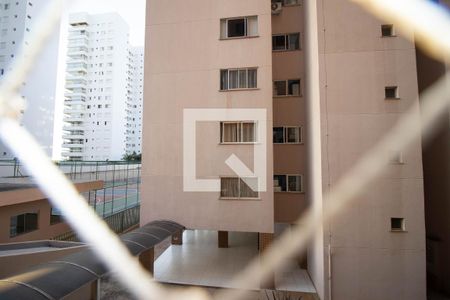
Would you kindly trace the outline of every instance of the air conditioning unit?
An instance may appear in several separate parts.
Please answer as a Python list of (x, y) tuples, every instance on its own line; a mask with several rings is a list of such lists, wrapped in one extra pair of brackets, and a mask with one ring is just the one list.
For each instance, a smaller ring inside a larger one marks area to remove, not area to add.
[(282, 9), (282, 2), (272, 2), (271, 7), (272, 13), (273, 15), (277, 15), (281, 13)]

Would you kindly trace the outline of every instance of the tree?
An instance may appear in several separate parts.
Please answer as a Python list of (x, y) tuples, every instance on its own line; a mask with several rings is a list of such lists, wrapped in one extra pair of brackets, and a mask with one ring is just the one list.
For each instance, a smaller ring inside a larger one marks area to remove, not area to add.
[(142, 154), (141, 156), (140, 152), (138, 155), (134, 150), (132, 154), (125, 154), (123, 155), (122, 160), (127, 161), (141, 161)]

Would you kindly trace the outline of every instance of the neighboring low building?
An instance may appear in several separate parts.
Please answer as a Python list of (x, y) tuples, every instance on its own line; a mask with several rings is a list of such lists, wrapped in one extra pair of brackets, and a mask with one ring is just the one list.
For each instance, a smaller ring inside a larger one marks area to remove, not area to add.
[[(71, 231), (70, 227), (64, 220), (59, 210), (54, 208), (37, 186), (33, 184), (1, 183), (0, 188), (0, 244), (5, 243), (12, 243), (28, 241), (47, 240)], [(92, 190), (98, 190), (103, 188), (103, 181), (92, 181), (86, 182), (74, 183), (79, 192), (88, 192)]]

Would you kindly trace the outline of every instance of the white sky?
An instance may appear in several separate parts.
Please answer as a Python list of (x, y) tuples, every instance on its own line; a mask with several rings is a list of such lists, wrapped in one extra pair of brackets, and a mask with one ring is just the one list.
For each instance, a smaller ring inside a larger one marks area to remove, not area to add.
[(61, 22), (60, 39), (58, 63), (58, 81), (57, 86), (55, 111), (54, 120), (55, 124), (54, 129), (53, 158), (58, 160), (61, 158), (62, 132), (62, 125), (64, 94), (66, 55), (68, 28), (68, 15), (72, 13), (82, 12), (86, 12), (91, 14), (115, 12), (119, 14), (128, 23), (130, 31), (130, 44), (133, 46), (144, 46), (145, 34), (145, 14), (146, 0), (65, 0), (65, 6)]

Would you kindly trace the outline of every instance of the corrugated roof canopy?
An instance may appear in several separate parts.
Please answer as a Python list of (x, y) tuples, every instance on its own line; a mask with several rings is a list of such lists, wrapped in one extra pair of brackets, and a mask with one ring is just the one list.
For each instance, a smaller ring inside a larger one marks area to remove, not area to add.
[[(28, 271), (19, 275), (0, 280), (0, 299), (4, 300), (29, 299), (59, 299), (64, 297), (77, 290), (85, 285), (98, 279), (109, 272), (106, 267), (100, 262), (92, 251), (88, 249), (78, 253), (70, 255), (58, 260), (42, 264), (34, 267)], [(132, 254), (136, 256), (145, 251), (154, 247), (167, 238), (185, 228), (175, 222), (167, 221), (154, 221), (140, 228), (121, 236), (121, 239)]]

